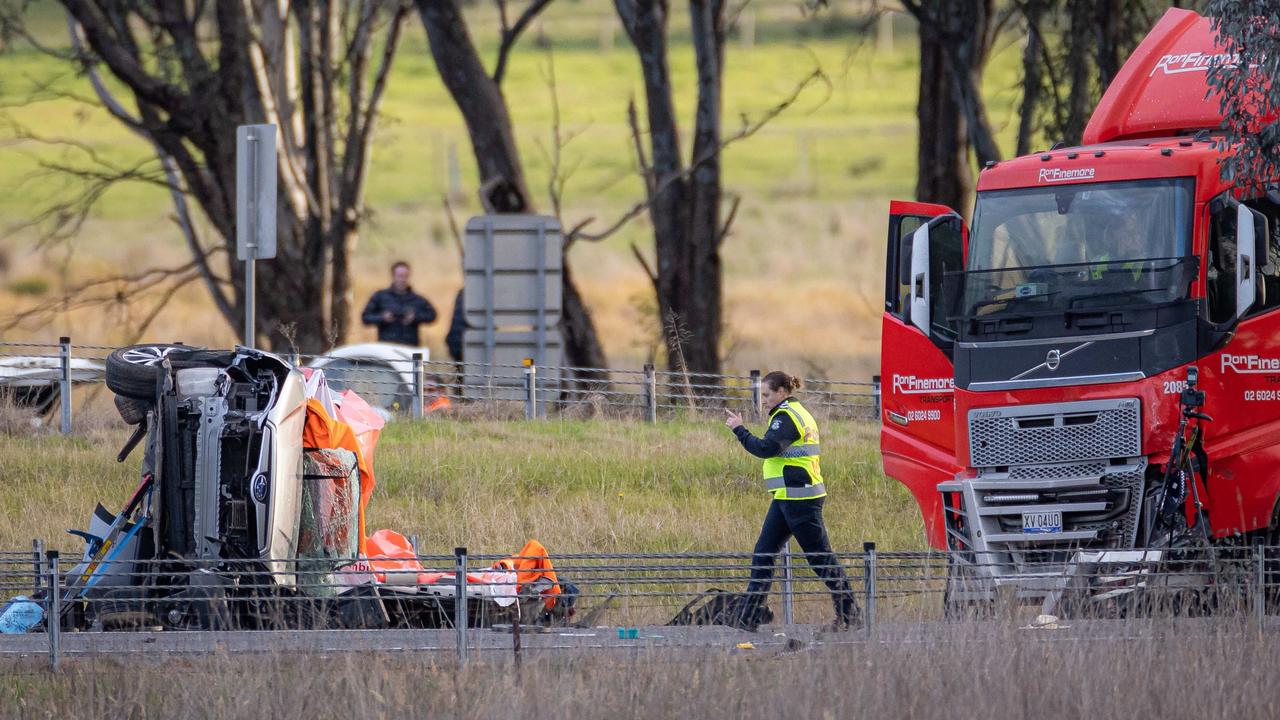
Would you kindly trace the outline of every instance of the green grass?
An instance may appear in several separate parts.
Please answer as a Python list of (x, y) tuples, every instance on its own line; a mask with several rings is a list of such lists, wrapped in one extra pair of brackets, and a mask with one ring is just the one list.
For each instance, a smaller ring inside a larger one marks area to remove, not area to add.
[[(394, 422), (385, 428), (375, 456), (376, 487), (368, 509), (368, 530), (386, 528), (419, 536), (423, 553), (446, 553), (459, 544), (479, 553), (509, 553), (530, 538), (538, 538), (554, 553), (603, 552), (750, 551), (768, 503), (759, 478), (759, 466), (714, 419), (703, 423), (679, 422), (655, 425), (610, 420), (534, 422), (462, 421)], [(66, 551), (79, 551), (79, 543), (63, 531), (84, 526), (97, 501), (117, 510), (136, 483), (140, 454), (121, 465), (113, 459), (125, 436), (125, 429), (104, 423), (79, 437), (0, 435), (0, 466), (6, 469), (0, 492), (0, 548), (25, 548), (37, 536)], [(874, 428), (866, 423), (831, 422), (824, 427), (823, 471), (831, 491), (825, 514), (834, 545), (841, 551), (857, 551), (864, 540), (875, 540), (885, 549), (922, 549), (923, 533), (918, 509), (904, 488), (881, 473)]]
[[(794, 7), (766, 5), (757, 28), (757, 42), (749, 48), (733, 40), (728, 45), (724, 111), (726, 136), (736, 131), (743, 118), (756, 118), (790, 94), (798, 81), (815, 68), (822, 68), (831, 86), (807, 89), (794, 106), (757, 135), (734, 145), (725, 155), (726, 184), (733, 191), (764, 197), (803, 196), (835, 201), (860, 196), (910, 195), (914, 185), (917, 60), (910, 22), (899, 17), (893, 49), (877, 48), (875, 40), (852, 32), (852, 25), (825, 18), (805, 24)], [(541, 147), (550, 146), (552, 109), (547, 67), (553, 56), (564, 131), (578, 135), (565, 150), (565, 162), (578, 168), (568, 187), (569, 196), (612, 206), (629, 204), (640, 196), (626, 121), (626, 102), (644, 97), (635, 52), (617, 27), (612, 48), (600, 39), (600, 28), (616, 24), (606, 3), (555, 3), (540, 24), (549, 46), (540, 48), (533, 33), (514, 52), (504, 86), (532, 187), (544, 205), (549, 162)], [(449, 154), (455, 152), (466, 197), (474, 185), (474, 168), (462, 123), (434, 68), (417, 15), (410, 18), (386, 97), (368, 185), (369, 204), (377, 210), (435, 203), (449, 188)], [(100, 110), (50, 95), (44, 88), (92, 97), (88, 83), (67, 65), (17, 45), (0, 59), (0, 101), (10, 106), (34, 95), (48, 99), (6, 111), (9, 119), (47, 138), (73, 138), (116, 164), (149, 158), (151, 149)], [(83, 165), (88, 158), (77, 149), (19, 142), (6, 148), (6, 162), (0, 165), (0, 186), (14, 190), (0, 195), (0, 212), (22, 214), (64, 188), (58, 180), (39, 171), (41, 162), (57, 161)], [(986, 80), (991, 115), (1007, 145), (1011, 143), (1018, 47), (1006, 42), (994, 56)], [(691, 127), (695, 71), (683, 13), (674, 13), (670, 59), (677, 108), (685, 128)], [(114, 189), (102, 202), (102, 217), (116, 219), (151, 217), (165, 212), (167, 199), (160, 188), (137, 185)], [(487, 63), (493, 62), (496, 30), (488, 13), (472, 12), (473, 34)], [(64, 44), (55, 18), (40, 17), (50, 41)]]

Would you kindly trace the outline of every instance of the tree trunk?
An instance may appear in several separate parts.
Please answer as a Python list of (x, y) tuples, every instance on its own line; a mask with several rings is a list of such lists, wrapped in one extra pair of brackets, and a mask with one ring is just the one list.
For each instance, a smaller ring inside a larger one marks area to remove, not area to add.
[(987, 117), (981, 91), (981, 82), (992, 39), (993, 5), (992, 0), (904, 0), (904, 7), (917, 19), (921, 59), (920, 89), (918, 102), (919, 142), (917, 196), (919, 200), (943, 203), (967, 215), (974, 183), (969, 157), (970, 148), (975, 152), (980, 164), (998, 160), (1000, 153)]
[(668, 368), (674, 371), (717, 374), (721, 371), (719, 344), (722, 328), (722, 271), (719, 247), (723, 232), (721, 221), (721, 116), (726, 14), (724, 0), (691, 0), (691, 30), (696, 62), (698, 90), (692, 152), (688, 173), (680, 149), (680, 133), (674, 106), (667, 37), (668, 5), (660, 0), (615, 0), (615, 8), (639, 59), (645, 90), (651, 161), (646, 180), (657, 266), (654, 280), (660, 318), (667, 344)]
[(918, 164), (916, 194), (918, 200), (946, 205), (967, 216), (969, 212), (969, 200), (974, 188), (973, 174), (969, 162), (970, 143), (961, 108), (951, 88), (947, 67), (949, 60), (944, 38), (922, 26), (920, 33), (920, 79), (917, 111), (918, 121)]
[(1015, 152), (1015, 156), (1023, 156), (1031, 151), (1030, 143), (1037, 123), (1036, 114), (1040, 111), (1041, 99), (1043, 92), (1042, 54), (1044, 46), (1041, 30), (1044, 15), (1046, 0), (1026, 0), (1023, 10), (1027, 33), (1027, 37), (1022, 56), (1022, 76), (1023, 95), (1019, 109), (1019, 124)]
[(698, 89), (690, 182), (690, 219), (686, 261), (689, 274), (688, 308), (685, 314), (689, 335), (685, 358), (690, 370), (695, 372), (720, 373), (719, 343), (721, 334), (722, 276), (719, 248), (721, 233), (721, 206), (722, 202), (720, 149), (725, 15), (725, 0), (690, 0), (691, 30), (696, 58)]
[[(470, 37), (457, 0), (417, 0), (417, 7), (426, 31), (433, 58), (443, 81), (464, 119), (479, 172), (481, 199), (490, 213), (532, 213), (533, 207), (513, 133), (508, 109), (499, 84), (488, 74)], [(606, 359), (594, 323), (573, 280), (567, 253), (563, 258), (563, 317), (561, 327), (567, 364), (578, 367), (605, 367)]]
[(1066, 121), (1063, 128), (1061, 141), (1070, 146), (1079, 144), (1091, 110), (1093, 94), (1091, 83), (1090, 46), (1095, 38), (1094, 31), (1093, 0), (1070, 0), (1068, 4), (1069, 20), (1067, 38), (1066, 72), (1069, 89), (1066, 112)]

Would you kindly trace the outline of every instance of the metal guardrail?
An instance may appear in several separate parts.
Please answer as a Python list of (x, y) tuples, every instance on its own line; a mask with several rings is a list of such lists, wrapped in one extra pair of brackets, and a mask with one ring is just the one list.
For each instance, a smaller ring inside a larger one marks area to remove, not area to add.
[[(418, 419), (445, 400), (452, 408), (475, 407), (503, 417), (543, 418), (604, 416), (645, 420), (651, 423), (692, 414), (715, 412), (727, 407), (743, 409), (756, 420), (762, 416), (759, 370), (743, 375), (668, 372), (647, 364), (641, 369), (596, 368), (468, 363), (423, 360), (416, 354), (412, 360), (338, 358), (326, 355), (295, 355), (289, 358), (296, 365), (307, 366), (320, 361), (340, 363), (325, 370), (334, 387), (351, 387), (373, 402)], [(57, 344), (0, 342), (0, 358), (23, 357), (47, 361), (48, 380), (58, 383), (60, 430), (67, 435), (73, 430), (72, 384), (103, 382), (103, 371), (73, 367), (75, 359), (103, 362), (114, 347), (97, 345), (74, 345), (65, 337)], [(869, 382), (806, 378), (801, 396), (807, 407), (823, 419), (876, 419), (880, 413), (880, 378), (875, 375)]]
[[(619, 638), (637, 638), (637, 627), (666, 624), (714, 587), (740, 593), (753, 567), (749, 553), (691, 553), (569, 554), (552, 557), (561, 585), (560, 603), (572, 602), (574, 614), (547, 612), (543, 587), (521, 586), (519, 576), (494, 572), (493, 563), (506, 556), (470, 553), (458, 547), (453, 555), (383, 558), (393, 565), (345, 565), (313, 559), (266, 564), (256, 561), (145, 561), (98, 569), (107, 580), (84, 591), (73, 561), (34, 543), (31, 551), (0, 552), (0, 609), (17, 595), (37, 603), (45, 619), (30, 630), (47, 632), (50, 667), (60, 663), (60, 634), (68, 630), (181, 629), (287, 629), (302, 632), (320, 629), (422, 627), (452, 631), (458, 659), (465, 663), (469, 649), (493, 648), (492, 640), (472, 635), (487, 628), (511, 631), (517, 653), (522, 624), (526, 633), (547, 624), (567, 628), (618, 628)], [(837, 555), (861, 607), (863, 626), (849, 637), (872, 639), (887, 623), (908, 624), (946, 620), (968, 622), (1018, 618), (1019, 593), (1053, 575), (1062, 582), (1052, 610), (1061, 617), (1090, 619), (1213, 616), (1234, 618), (1263, 630), (1267, 613), (1280, 603), (1280, 548), (1249, 546), (1192, 548), (1169, 551), (1116, 551), (1111, 561), (1075, 556), (1077, 562), (1044, 564), (1043, 572), (1020, 583), (1002, 583), (989, 598), (974, 602), (958, 590), (964, 576), (947, 570), (961, 562), (970, 574), (985, 567), (970, 554), (937, 552), (884, 552), (867, 542), (862, 552)], [(795, 567), (793, 556), (784, 552), (773, 579), (774, 626), (823, 623), (833, 616), (829, 590), (813, 572)], [(1031, 604), (1049, 602), (1036, 595)]]

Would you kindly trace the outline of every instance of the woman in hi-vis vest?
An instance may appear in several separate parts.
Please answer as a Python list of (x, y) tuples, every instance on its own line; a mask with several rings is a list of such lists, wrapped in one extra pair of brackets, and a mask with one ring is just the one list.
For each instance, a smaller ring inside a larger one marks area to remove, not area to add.
[(727, 409), (726, 424), (749, 453), (763, 459), (763, 485), (772, 498), (754, 550), (751, 575), (747, 593), (733, 624), (738, 628), (755, 631), (761, 621), (763, 604), (772, 582), (774, 558), (793, 535), (798, 541), (810, 566), (831, 591), (836, 613), (834, 629), (855, 629), (862, 626), (861, 615), (842, 565), (832, 551), (822, 514), (826, 491), (821, 472), (818, 426), (812, 416), (792, 395), (801, 385), (800, 379), (774, 370), (761, 379), (761, 397), (764, 406), (770, 408), (768, 426), (763, 438), (754, 437), (742, 424), (741, 416)]

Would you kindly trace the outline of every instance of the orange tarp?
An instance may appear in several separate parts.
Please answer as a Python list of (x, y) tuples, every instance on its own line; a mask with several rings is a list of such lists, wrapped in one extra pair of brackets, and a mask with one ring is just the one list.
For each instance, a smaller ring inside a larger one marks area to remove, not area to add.
[[(389, 581), (387, 575), (407, 574), (411, 573), (416, 574), (416, 584), (421, 585), (433, 584), (443, 579), (453, 580), (455, 575), (451, 572), (427, 571), (416, 558), (410, 541), (403, 535), (392, 530), (382, 529), (374, 533), (368, 539), (368, 565), (379, 582), (393, 582), (395, 578)], [(489, 581), (485, 577), (468, 572), (466, 581), (471, 584), (483, 584)]]
[(385, 421), (362, 397), (349, 389), (343, 391), (339, 396), (336, 408), (337, 419), (349, 425), (356, 437), (367, 463), (372, 467), (374, 460), (374, 451)]
[(557, 597), (561, 591), (557, 576), (547, 551), (543, 545), (535, 539), (530, 539), (522, 548), (513, 555), (498, 561), (492, 566), (496, 569), (514, 571), (517, 576), (517, 590), (523, 589), (523, 587), (545, 577), (552, 583), (551, 590), (543, 592), (546, 596), (545, 606), (548, 610), (555, 605)]
[(359, 529), (360, 536), (359, 549), (362, 554), (366, 554), (366, 536), (365, 509), (375, 485), (375, 479), (370, 463), (362, 449), (360, 441), (350, 425), (329, 416), (320, 402), (314, 399), (308, 399), (306, 419), (303, 432), (303, 446), (309, 448), (339, 448), (349, 450), (356, 455), (360, 476)]

